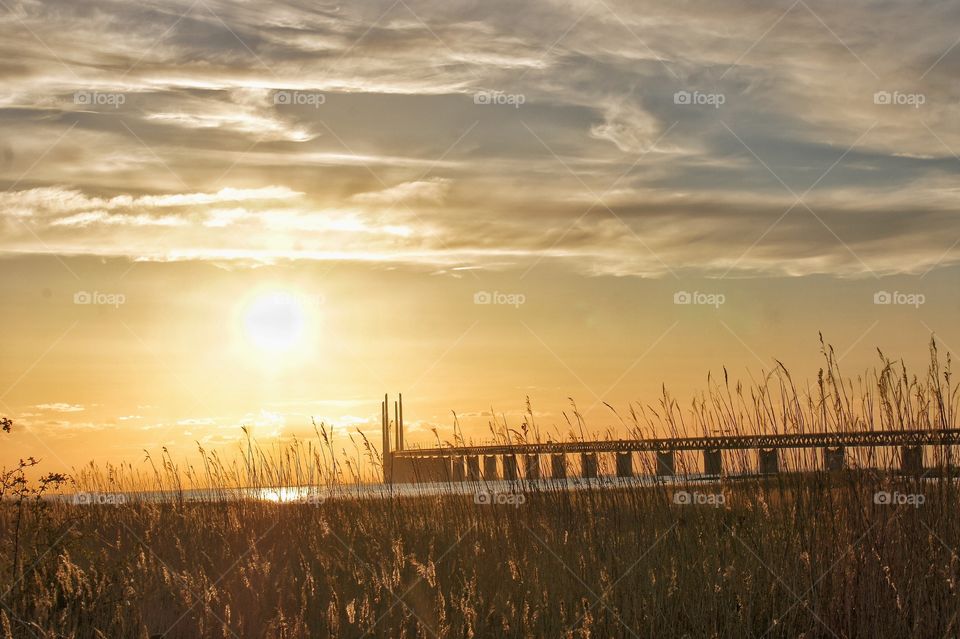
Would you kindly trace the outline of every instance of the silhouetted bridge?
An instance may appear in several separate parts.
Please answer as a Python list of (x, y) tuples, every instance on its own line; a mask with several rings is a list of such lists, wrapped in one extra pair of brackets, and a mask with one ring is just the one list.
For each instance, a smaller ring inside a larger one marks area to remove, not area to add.
[[(518, 459), (522, 459), (525, 479), (544, 478), (542, 457), (550, 458), (549, 478), (567, 478), (567, 456), (580, 454), (581, 477), (598, 477), (598, 454), (615, 454), (616, 476), (634, 477), (633, 462), (635, 452), (655, 452), (657, 476), (675, 475), (676, 453), (680, 451), (700, 451), (703, 459), (703, 475), (719, 475), (723, 473), (723, 451), (757, 450), (759, 473), (778, 473), (780, 464), (779, 451), (783, 449), (822, 449), (824, 468), (831, 471), (841, 470), (846, 466), (846, 448), (899, 447), (902, 471), (919, 474), (923, 469), (923, 450), (925, 446), (944, 447), (960, 444), (960, 429), (866, 430), (827, 432), (708, 436), (645, 439), (520, 443), (407, 449), (403, 447), (402, 397), (395, 404), (394, 420), (389, 420), (389, 404), (386, 396), (382, 408), (385, 481), (405, 482), (428, 481), (454, 481), (488, 479), (519, 479)], [(390, 424), (395, 430), (396, 449), (391, 449)]]

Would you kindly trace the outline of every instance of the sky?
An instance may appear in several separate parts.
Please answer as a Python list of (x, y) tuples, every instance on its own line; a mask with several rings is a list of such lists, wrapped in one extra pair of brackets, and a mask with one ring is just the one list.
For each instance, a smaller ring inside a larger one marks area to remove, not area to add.
[(312, 433), (311, 419), (332, 425), (342, 447), (360, 430), (377, 442), (382, 393), (404, 393), (409, 445), (451, 438), (455, 412), (467, 439), (484, 442), (491, 411), (517, 426), (529, 397), (542, 432), (562, 439), (573, 400), (598, 434), (619, 428), (608, 408), (655, 401), (665, 384), (683, 401), (725, 367), (741, 379), (759, 378), (781, 360), (801, 379), (816, 379), (821, 331), (853, 376), (878, 363), (876, 349), (922, 367), (931, 333), (948, 353), (960, 345), (958, 314), (960, 98), (960, 5), (947, 2), (613, 2), (316, 2), (0, 1), (0, 411), (18, 426), (0, 449), (0, 467), (32, 454), (59, 471), (93, 461), (137, 461), (163, 447), (185, 456), (198, 446), (236, 448), (244, 424), (264, 443)]

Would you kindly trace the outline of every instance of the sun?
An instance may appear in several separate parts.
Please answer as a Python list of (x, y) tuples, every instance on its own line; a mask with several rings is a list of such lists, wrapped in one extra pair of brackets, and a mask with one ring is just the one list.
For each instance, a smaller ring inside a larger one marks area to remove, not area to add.
[(303, 346), (306, 340), (307, 326), (307, 314), (301, 301), (292, 293), (281, 291), (270, 291), (260, 293), (251, 298), (244, 308), (242, 314), (242, 330), (247, 344), (262, 354), (272, 356), (288, 354)]

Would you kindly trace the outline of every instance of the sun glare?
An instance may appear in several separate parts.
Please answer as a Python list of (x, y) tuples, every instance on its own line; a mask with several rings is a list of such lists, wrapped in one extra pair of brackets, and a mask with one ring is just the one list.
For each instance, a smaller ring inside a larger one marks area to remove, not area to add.
[(289, 353), (305, 343), (307, 328), (307, 315), (301, 302), (296, 295), (281, 291), (271, 291), (258, 294), (249, 301), (244, 308), (242, 316), (242, 326), (245, 339), (248, 344), (262, 354), (269, 355), (281, 355)]

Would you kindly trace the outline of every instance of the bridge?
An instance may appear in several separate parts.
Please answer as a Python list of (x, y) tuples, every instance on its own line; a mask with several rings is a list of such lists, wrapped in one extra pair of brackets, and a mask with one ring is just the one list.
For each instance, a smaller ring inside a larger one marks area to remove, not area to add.
[[(567, 478), (567, 455), (580, 455), (581, 477), (598, 477), (598, 454), (614, 454), (617, 477), (633, 477), (634, 452), (656, 453), (656, 476), (673, 476), (676, 471), (676, 453), (682, 451), (699, 451), (702, 455), (704, 475), (721, 475), (723, 471), (723, 451), (757, 450), (759, 473), (764, 474), (778, 473), (780, 468), (780, 451), (786, 449), (822, 449), (824, 470), (839, 471), (846, 467), (846, 448), (899, 447), (902, 472), (913, 474), (923, 473), (923, 447), (945, 447), (949, 458), (950, 446), (960, 444), (960, 429), (862, 430), (800, 433), (746, 434), (644, 439), (519, 443), (406, 449), (403, 443), (402, 394), (394, 405), (394, 420), (390, 419), (388, 397), (382, 404), (384, 467), (384, 481), (389, 482), (453, 481), (488, 479), (519, 479), (518, 459), (523, 461), (524, 475), (528, 480), (544, 477), (542, 457), (550, 458), (549, 477), (559, 479)], [(395, 450), (391, 446), (391, 424), (394, 431)]]

